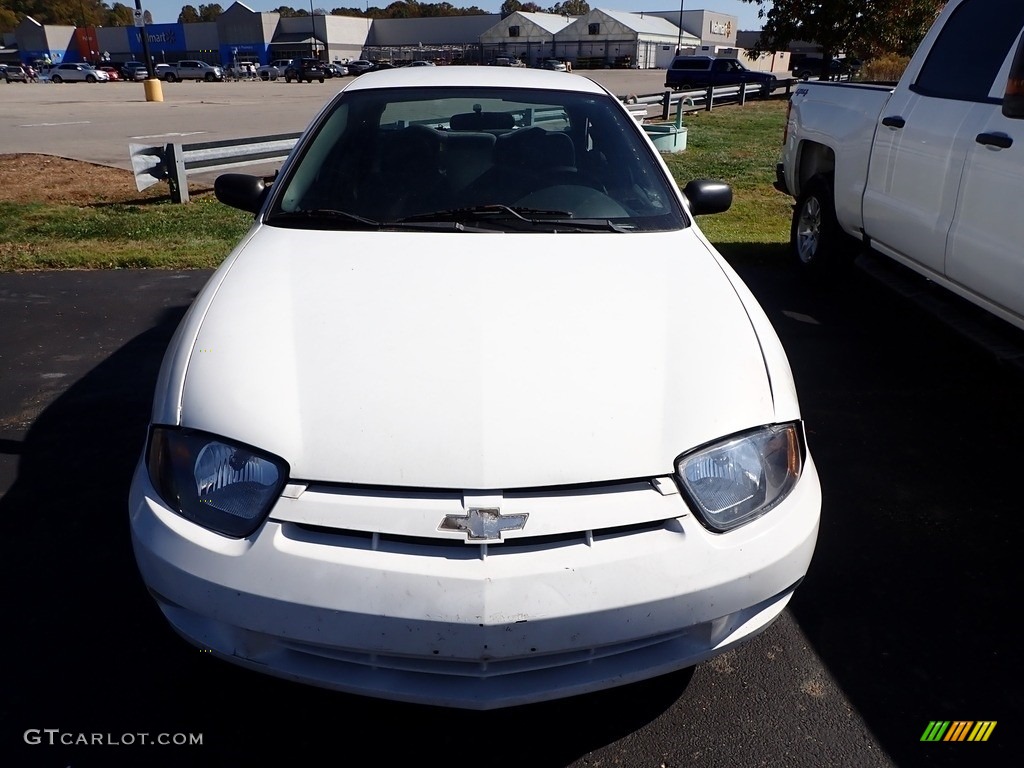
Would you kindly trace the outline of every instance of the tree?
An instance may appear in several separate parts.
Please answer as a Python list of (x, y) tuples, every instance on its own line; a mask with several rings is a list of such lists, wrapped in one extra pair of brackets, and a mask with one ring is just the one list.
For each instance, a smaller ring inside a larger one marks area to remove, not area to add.
[(590, 12), (590, 7), (586, 0), (566, 0), (563, 2), (557, 3), (546, 11), (548, 12), (561, 15), (576, 16), (583, 16)]
[(213, 4), (205, 5), (201, 4), (198, 9), (199, 13), (200, 21), (209, 22), (217, 21), (217, 19), (223, 12), (221, 5), (214, 3)]
[(15, 29), (19, 21), (18, 17), (15, 12), (4, 7), (0, 7), (0, 33), (5, 32), (13, 32)]
[(112, 6), (106, 17), (104, 25), (112, 27), (119, 26), (133, 26), (134, 20), (134, 8), (118, 2), (115, 2)]
[(946, 0), (904, 0), (898, 3), (889, 0), (887, 11), (871, 17), (870, 34), (856, 49), (866, 56), (894, 53), (903, 56), (911, 56), (944, 6)]
[(906, 53), (916, 48), (934, 18), (945, 4), (945, 0), (742, 0), (759, 6), (758, 15), (764, 22), (760, 39), (755, 48), (755, 52), (787, 50), (793, 41), (815, 42), (822, 48), (822, 75), (827, 76), (831, 61), (836, 53), (853, 51), (861, 55), (875, 55), (886, 52)]
[(182, 8), (177, 20), (180, 23), (195, 23), (201, 20), (200, 15), (196, 8), (192, 5), (184, 5)]
[(514, 13), (522, 10), (522, 4), (517, 0), (504, 0), (499, 9), (500, 15), (503, 19)]

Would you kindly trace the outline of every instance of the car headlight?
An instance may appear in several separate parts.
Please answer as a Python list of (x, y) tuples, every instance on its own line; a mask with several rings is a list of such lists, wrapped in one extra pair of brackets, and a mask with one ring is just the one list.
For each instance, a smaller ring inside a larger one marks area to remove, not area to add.
[(280, 493), (288, 477), (288, 466), (281, 458), (204, 433), (163, 427), (152, 427), (147, 459), (149, 474), (155, 488), (166, 504), (182, 516), (200, 525), (225, 535), (240, 538), (250, 535), (262, 524)]
[(676, 474), (682, 488), (692, 502), (699, 517), (707, 527), (717, 532), (731, 530), (761, 516), (783, 501), (796, 484), (802, 469), (802, 445), (798, 423), (769, 426), (731, 438), (680, 457), (676, 462)]

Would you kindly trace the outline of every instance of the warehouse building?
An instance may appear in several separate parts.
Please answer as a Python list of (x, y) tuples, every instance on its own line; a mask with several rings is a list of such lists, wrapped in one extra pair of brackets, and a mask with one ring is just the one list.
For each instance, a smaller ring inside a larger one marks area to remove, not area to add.
[(117, 63), (144, 58), (143, 33), (154, 63), (191, 59), (227, 65), (244, 61), (260, 63), (311, 55), (326, 61), (344, 61), (360, 58), (397, 62), (423, 58), (449, 63), (486, 63), (513, 58), (535, 67), (546, 58), (562, 58), (578, 68), (610, 67), (665, 68), (678, 48), (695, 49), (705, 46), (736, 48), (736, 17), (705, 11), (683, 11), (684, 30), (679, 28), (680, 11), (626, 12), (596, 8), (580, 18), (553, 14), (516, 12), (503, 19), (498, 14), (400, 19), (371, 19), (326, 15), (282, 17), (280, 13), (255, 11), (241, 2), (233, 2), (215, 22), (152, 24), (141, 27), (79, 27), (43, 25), (28, 17), (22, 20), (13, 34), (5, 35), (0, 61)]

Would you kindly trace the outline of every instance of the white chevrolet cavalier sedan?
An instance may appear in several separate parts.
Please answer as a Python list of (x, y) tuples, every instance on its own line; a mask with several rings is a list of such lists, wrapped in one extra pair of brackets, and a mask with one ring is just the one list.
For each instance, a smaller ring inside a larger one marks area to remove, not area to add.
[(637, 681), (697, 664), (755, 636), (779, 616), (810, 566), (822, 501), (788, 362), (778, 338), (756, 300), (695, 224), (694, 215), (727, 210), (732, 192), (719, 182), (694, 181), (680, 192), (653, 144), (619, 101), (598, 84), (575, 75), (527, 69), (425, 67), (374, 72), (350, 82), (316, 117), (274, 180), (236, 174), (222, 176), (215, 187), (221, 201), (255, 213), (254, 225), (201, 291), (174, 336), (159, 376), (148, 439), (130, 490), (131, 531), (140, 573), (172, 627), (190, 642), (226, 660), (281, 677), (362, 695), (460, 708), (487, 709), (560, 698)]

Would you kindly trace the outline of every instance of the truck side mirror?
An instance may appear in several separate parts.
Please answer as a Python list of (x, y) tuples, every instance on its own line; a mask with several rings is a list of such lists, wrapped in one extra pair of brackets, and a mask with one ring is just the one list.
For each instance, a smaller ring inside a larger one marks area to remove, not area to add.
[(1013, 119), (1024, 119), (1024, 38), (1022, 38), (1014, 57), (1002, 103), (1002, 113), (1005, 117)]

